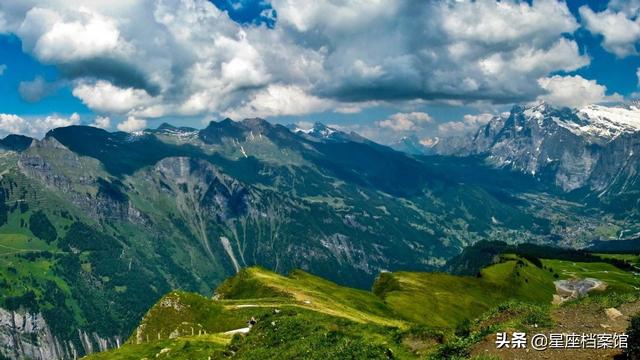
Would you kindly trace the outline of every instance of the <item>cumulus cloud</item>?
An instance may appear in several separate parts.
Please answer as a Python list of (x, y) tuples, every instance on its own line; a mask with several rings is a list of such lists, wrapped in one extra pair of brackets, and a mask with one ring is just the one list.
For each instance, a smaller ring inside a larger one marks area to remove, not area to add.
[(403, 132), (414, 131), (418, 129), (422, 124), (429, 123), (433, 121), (432, 117), (428, 113), (422, 112), (412, 112), (408, 113), (398, 113), (391, 115), (388, 119), (380, 121), (376, 124), (380, 127), (388, 129), (398, 132)]
[(75, 12), (61, 12), (51, 9), (35, 7), (27, 12), (23, 21), (17, 31), (23, 42), (23, 46), (32, 52), (42, 61), (48, 63), (64, 63), (93, 58), (118, 51), (118, 47), (126, 47), (125, 43), (121, 40), (115, 20), (111, 19), (93, 11), (86, 7), (81, 7)]
[(443, 123), (438, 126), (438, 132), (440, 136), (456, 136), (465, 134), (471, 132), (476, 131), (479, 127), (488, 123), (495, 115), (487, 113), (473, 115), (471, 114), (464, 115), (463, 119), (459, 121), (455, 121), (447, 122)]
[[(553, 0), (543, 0), (533, 1), (533, 6), (523, 2), (518, 3), (508, 1), (499, 3), (495, 1), (481, 0), (464, 4), (447, 5), (446, 10), (447, 16), (443, 19), (444, 26), (454, 38), (472, 41), (479, 41), (485, 44), (502, 44), (506, 42), (517, 43), (528, 42), (532, 39), (547, 39), (556, 37), (558, 33), (573, 32), (577, 26), (567, 7), (561, 2)], [(517, 18), (517, 24), (512, 23)]]
[[(445, 2), (369, 2), (365, 5), (353, 2), (343, 5), (340, 12), (334, 11), (335, 5), (301, 6), (300, 1), (274, 1), (274, 6), (281, 16), (283, 6), (288, 10), (279, 19), (280, 25), (287, 27), (288, 23), (304, 38), (320, 33), (330, 41), (325, 63), (330, 65), (332, 74), (319, 90), (328, 96), (354, 101), (411, 99), (510, 102), (534, 96), (541, 91), (534, 80), (548, 73), (550, 68), (568, 70), (588, 63), (588, 59), (581, 55), (573, 40), (564, 40), (563, 34), (574, 32), (578, 25), (563, 2), (542, 0), (530, 5), (525, 2), (505, 1)], [(523, 67), (509, 65), (528, 59), (532, 54), (543, 61), (526, 63)], [(325, 16), (332, 11), (336, 12), (335, 16)]]
[(125, 113), (153, 103), (154, 99), (144, 90), (132, 88), (120, 88), (106, 81), (98, 81), (94, 83), (81, 82), (76, 85), (73, 90), (73, 95), (80, 99), (86, 105), (92, 109), (100, 112), (117, 113)]
[(299, 115), (326, 110), (332, 105), (331, 101), (319, 98), (308, 94), (296, 87), (290, 86), (272, 85), (253, 95), (248, 101), (244, 102), (237, 108), (231, 109), (224, 115), (233, 118), (244, 118), (253, 116), (257, 114), (264, 116), (291, 115)]
[[(547, 50), (536, 49), (525, 46), (521, 46), (514, 50), (510, 57), (506, 58), (501, 54), (496, 54), (481, 61), (481, 66), (483, 71), (488, 74), (492, 74), (496, 75), (502, 72), (512, 73), (520, 71), (538, 71), (541, 73), (546, 73), (555, 70), (574, 71), (589, 64), (590, 60), (587, 56), (579, 55), (579, 49), (575, 42), (562, 37)], [(567, 59), (574, 59), (574, 62), (567, 61)]]
[[(640, 18), (635, 17), (638, 14), (631, 14), (625, 11), (616, 11), (610, 8), (597, 14), (586, 5), (579, 9), (582, 20), (586, 28), (593, 34), (598, 34), (603, 36), (603, 47), (610, 52), (614, 53), (618, 57), (624, 57), (637, 54), (636, 44), (640, 39)], [(632, 12), (637, 12), (637, 9)]]
[(91, 126), (103, 129), (108, 129), (111, 125), (111, 120), (109, 117), (105, 116), (97, 116), (94, 121), (94, 122), (89, 125)]
[(80, 117), (77, 113), (73, 113), (70, 117), (66, 118), (54, 115), (52, 116), (48, 116), (42, 119), (38, 119), (31, 121), (31, 128), (35, 130), (34, 133), (35, 134), (43, 133), (51, 129), (80, 124)]
[(127, 119), (117, 125), (117, 129), (121, 131), (128, 132), (134, 132), (142, 130), (147, 127), (147, 121), (143, 119), (139, 119), (132, 116), (129, 116)]
[(12, 114), (0, 114), (0, 132), (2, 135), (13, 134), (19, 134), (23, 133), (23, 130), (26, 126), (26, 121), (22, 118), (16, 115)]
[(544, 92), (536, 80), (558, 70), (571, 71), (589, 64), (589, 58), (581, 54), (575, 42), (566, 36), (579, 27), (565, 3), (554, 0), (538, 0), (531, 3), (516, 0), (460, 2), (456, 1), (347, 1), (313, 2), (298, 0), (273, 0), (272, 5), (278, 15), (275, 28), (254, 24), (239, 25), (207, 0), (198, 0), (62, 1), (23, 0), (0, 3), (4, 20), (2, 28), (19, 36), (25, 50), (42, 62), (56, 66), (73, 85), (73, 94), (95, 111), (148, 118), (174, 115), (185, 116), (233, 114), (237, 117), (292, 115), (334, 109), (345, 112), (354, 112), (381, 102), (424, 100), (503, 103), (532, 100)]
[(76, 112), (67, 118), (57, 115), (53, 115), (42, 118), (30, 118), (26, 119), (17, 115), (11, 114), (0, 114), (0, 134), (4, 135), (13, 134), (20, 134), (38, 138), (43, 136), (48, 131), (54, 128), (80, 124), (80, 117)]
[(7, 69), (7, 65), (3, 64), (0, 64), (0, 76), (4, 75), (4, 73)]
[(572, 76), (564, 76), (554, 75), (556, 76), (542, 78), (538, 80), (539, 85), (547, 91), (547, 94), (542, 95), (537, 98), (556, 106), (575, 108), (594, 103), (613, 101), (621, 101), (624, 99), (618, 94), (606, 95), (607, 88), (599, 84), (594, 80), (588, 80), (578, 75)]

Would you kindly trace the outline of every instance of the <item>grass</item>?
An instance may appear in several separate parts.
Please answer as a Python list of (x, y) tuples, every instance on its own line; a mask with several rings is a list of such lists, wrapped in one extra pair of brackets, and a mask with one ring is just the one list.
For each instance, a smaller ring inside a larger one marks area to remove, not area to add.
[(216, 292), (224, 299), (258, 299), (267, 296), (281, 296), (297, 306), (363, 323), (373, 323), (384, 326), (401, 327), (407, 327), (406, 322), (397, 319), (394, 315), (394, 311), (387, 306), (383, 301), (370, 292), (341, 286), (299, 270), (293, 272), (288, 276), (279, 275), (261, 268), (254, 267), (242, 270), (241, 274), (233, 278), (242, 280), (235, 283), (226, 282), (221, 285)]
[(392, 356), (400, 359), (413, 358), (412, 354), (395, 338), (396, 330), (372, 324), (363, 324), (338, 317), (329, 316), (313, 311), (297, 308), (290, 308), (275, 314), (270, 314), (260, 320), (246, 337), (236, 337), (229, 347), (235, 354), (234, 358), (243, 359), (388, 359)]
[[(407, 327), (408, 323), (395, 317), (393, 311), (371, 292), (344, 287), (301, 271), (294, 271), (288, 276), (282, 276), (260, 268), (247, 268), (221, 285), (217, 291), (218, 300), (212, 300), (196, 294), (174, 291), (165, 296), (147, 313), (138, 329), (122, 348), (111, 352), (111, 357), (92, 356), (87, 359), (120, 359), (160, 358), (170, 352), (173, 359), (187, 358), (182, 348), (184, 339), (195, 339), (192, 344), (204, 347), (214, 359), (222, 357), (221, 348), (198, 340), (205, 334), (225, 338), (224, 332), (244, 327), (251, 318), (259, 319), (249, 336), (235, 339), (224, 351), (235, 353), (234, 357), (242, 359), (297, 358), (334, 358), (339, 355), (349, 354), (355, 358), (386, 358), (390, 352), (400, 358), (409, 358), (412, 352), (402, 345), (398, 336), (401, 327)], [(165, 348), (171, 349), (159, 354)]]
[(623, 304), (633, 302), (640, 299), (640, 295), (636, 292), (626, 292), (622, 293), (609, 291), (602, 293), (595, 293), (588, 296), (563, 303), (562, 306), (571, 307), (578, 307), (583, 305), (594, 304), (603, 309), (617, 307)]
[(636, 254), (619, 254), (599, 253), (598, 253), (593, 254), (603, 259), (613, 259), (622, 260), (630, 263), (636, 265), (640, 264), (640, 255)]
[(247, 321), (252, 317), (259, 317), (271, 311), (270, 308), (236, 307), (226, 307), (221, 302), (213, 301), (198, 294), (174, 291), (166, 295), (145, 315), (138, 330), (129, 338), (129, 343), (143, 343), (178, 336), (192, 336), (206, 334), (220, 333), (240, 328), (247, 326)]
[[(605, 263), (577, 263), (555, 260), (529, 260), (507, 253), (499, 263), (486, 267), (475, 277), (433, 273), (402, 272), (381, 274), (371, 292), (344, 287), (302, 271), (294, 271), (286, 277), (258, 267), (244, 269), (220, 285), (213, 300), (187, 292), (170, 292), (148, 312), (138, 329), (122, 348), (103, 354), (92, 355), (87, 359), (196, 358), (276, 359), (285, 358), (325, 359), (329, 358), (408, 359), (416, 357), (434, 359), (468, 359), (473, 345), (499, 329), (525, 329), (552, 325), (549, 309), (555, 289), (553, 282), (558, 279), (592, 277), (605, 281), (610, 287), (604, 292), (561, 305), (574, 306), (595, 302), (604, 306), (614, 306), (637, 299), (635, 288), (638, 282), (634, 275)], [(223, 332), (244, 327), (251, 317), (258, 321), (247, 335), (230, 337)]]
[(606, 291), (621, 294), (635, 292), (640, 286), (640, 279), (632, 273), (627, 272), (607, 263), (579, 263), (557, 260), (542, 260), (542, 267), (538, 267), (526, 260), (513, 255), (504, 255), (501, 263), (492, 265), (482, 270), (479, 277), (457, 276), (441, 273), (413, 273), (403, 272), (383, 274), (378, 281), (384, 281), (389, 291), (379, 290), (386, 303), (404, 318), (414, 322), (439, 327), (448, 327), (476, 317), (485, 311), (506, 301), (517, 300), (532, 304), (549, 304), (555, 291), (554, 281), (558, 279), (581, 278), (594, 278), (604, 281), (608, 287)]
[(0, 234), (0, 256), (4, 256), (14, 254), (28, 252), (49, 250), (49, 247), (43, 241), (21, 234)]
[(174, 359), (179, 360), (202, 359), (206, 359), (210, 357), (219, 358), (226, 346), (231, 340), (231, 338), (218, 335), (207, 334), (209, 335), (191, 336), (180, 337), (176, 339), (164, 340), (140, 344), (125, 344), (120, 349), (113, 351), (92, 354), (84, 358), (88, 360), (120, 360), (159, 359)]
[(405, 272), (382, 274), (394, 278), (397, 285), (381, 293), (386, 303), (405, 318), (414, 322), (439, 327), (452, 327), (466, 320), (474, 318), (493, 307), (511, 299), (534, 303), (549, 303), (555, 290), (552, 281), (552, 276), (529, 262), (521, 259), (505, 261), (482, 270), (480, 277), (458, 276), (441, 273), (411, 273)]
[(559, 274), (560, 279), (577, 278), (595, 278), (604, 281), (607, 285), (608, 291), (622, 292), (634, 292), (640, 285), (640, 279), (631, 272), (627, 272), (607, 263), (585, 263), (554, 260), (542, 260), (543, 264), (548, 268)]
[(277, 313), (269, 312), (261, 315), (258, 322), (247, 336), (215, 334), (189, 336), (145, 342), (140, 344), (128, 343), (116, 350), (86, 356), (86, 360), (116, 359), (115, 360), (152, 358), (167, 359), (217, 359), (231, 357), (238, 359), (291, 359), (295, 358), (316, 359), (350, 358), (359, 359), (388, 359), (390, 354), (399, 359), (413, 358), (411, 353), (398, 341), (395, 329), (369, 324), (363, 324), (297, 307), (288, 307)]
[[(549, 306), (537, 305), (513, 300), (502, 304), (489, 310), (473, 321), (467, 322), (463, 326), (459, 326), (456, 330), (455, 335), (443, 343), (439, 345), (428, 354), (428, 359), (436, 360), (445, 359), (469, 359), (472, 347), (488, 335), (497, 331), (504, 331), (508, 329), (512, 329), (523, 331), (527, 331), (533, 327), (537, 328), (540, 326), (544, 327), (552, 325), (552, 321), (549, 314)], [(494, 359), (491, 357), (481, 357), (472, 359)]]

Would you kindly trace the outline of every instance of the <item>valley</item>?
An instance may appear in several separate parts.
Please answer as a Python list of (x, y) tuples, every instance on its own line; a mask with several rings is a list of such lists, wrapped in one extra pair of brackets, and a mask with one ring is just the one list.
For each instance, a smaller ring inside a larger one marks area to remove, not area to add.
[[(516, 169), (494, 166), (485, 155), (408, 155), (358, 136), (318, 124), (307, 132), (257, 119), (238, 121), (224, 119), (201, 130), (167, 125), (134, 133), (111, 132), (83, 125), (52, 129), (42, 140), (12, 136), (0, 141), (0, 277), (1, 293), (0, 350), (6, 357), (70, 358), (123, 345), (149, 308), (170, 291), (187, 291), (210, 297), (223, 281), (248, 267), (259, 266), (281, 275), (299, 269), (345, 286), (368, 290), (379, 274), (394, 274), (390, 282), (397, 282), (424, 292), (433, 288), (447, 295), (447, 275), (425, 279), (413, 273), (445, 271), (475, 276), (479, 267), (455, 262), (462, 251), (483, 241), (500, 241), (510, 244), (547, 244), (571, 248), (605, 247), (634, 240), (638, 225), (635, 209), (610, 207), (618, 201), (608, 196), (595, 197), (588, 186), (568, 192), (556, 183)], [(483, 283), (460, 285), (472, 291), (468, 299), (450, 291), (450, 299), (462, 299), (458, 309), (445, 309), (456, 321), (475, 316), (505, 300), (504, 293), (515, 295), (520, 291), (488, 276)], [(402, 328), (398, 321), (415, 321), (420, 312), (405, 314), (396, 308), (392, 320), (378, 313), (379, 320)], [(408, 301), (403, 294), (380, 288), (379, 293), (401, 302)], [(371, 316), (351, 309), (348, 322)], [(445, 326), (448, 319), (435, 317), (431, 326)], [(485, 267), (498, 254), (481, 254)], [(547, 300), (552, 294), (547, 290), (530, 295)], [(477, 310), (470, 315), (461, 310), (467, 305)], [(317, 298), (318, 306), (333, 307), (325, 302)]]
[[(419, 359), (423, 360), (640, 359), (640, 0), (30, 0), (0, 0), (0, 360), (110, 360)], [(547, 342), (547, 349), (534, 348), (533, 340)]]

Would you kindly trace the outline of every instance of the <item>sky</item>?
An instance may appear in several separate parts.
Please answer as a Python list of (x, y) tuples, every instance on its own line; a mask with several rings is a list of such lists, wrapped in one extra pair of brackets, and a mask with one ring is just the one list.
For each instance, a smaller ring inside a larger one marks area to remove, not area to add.
[(555, 106), (579, 107), (594, 103), (616, 103), (639, 98), (640, 0), (625, 1), (491, 0), (462, 1), (368, 0), (134, 0), (3, 0), (0, 4), (0, 135), (19, 133), (39, 138), (51, 128), (79, 124), (130, 132), (156, 127), (162, 123), (201, 128), (213, 120), (261, 117), (277, 123), (297, 123), (304, 127), (318, 121), (349, 131), (353, 130), (384, 144), (408, 135), (422, 140), (468, 133), (514, 105), (545, 101)]

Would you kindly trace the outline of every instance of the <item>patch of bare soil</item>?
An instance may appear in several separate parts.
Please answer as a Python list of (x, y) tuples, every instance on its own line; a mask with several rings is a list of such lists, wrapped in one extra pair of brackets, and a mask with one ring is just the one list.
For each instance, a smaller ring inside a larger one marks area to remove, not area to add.
[(425, 338), (417, 336), (408, 336), (402, 339), (402, 344), (409, 348), (414, 354), (419, 355), (423, 354), (427, 352), (432, 349), (440, 343), (437, 340), (429, 338)]
[[(630, 316), (640, 313), (640, 301), (635, 301), (616, 308), (604, 309), (596, 304), (586, 304), (575, 306), (565, 306), (557, 307), (552, 310), (551, 315), (555, 325), (544, 329), (531, 327), (526, 331), (528, 340), (537, 333), (545, 333), (548, 337), (549, 333), (580, 334), (622, 333), (626, 330)], [(540, 352), (530, 348), (530, 344), (527, 344), (527, 349), (496, 349), (496, 334), (491, 334), (472, 349), (472, 356), (487, 355), (496, 356), (502, 359), (516, 360), (523, 359), (560, 359), (581, 360), (612, 359), (622, 351), (616, 349), (548, 349)], [(511, 329), (506, 333), (510, 333), (516, 329)]]

